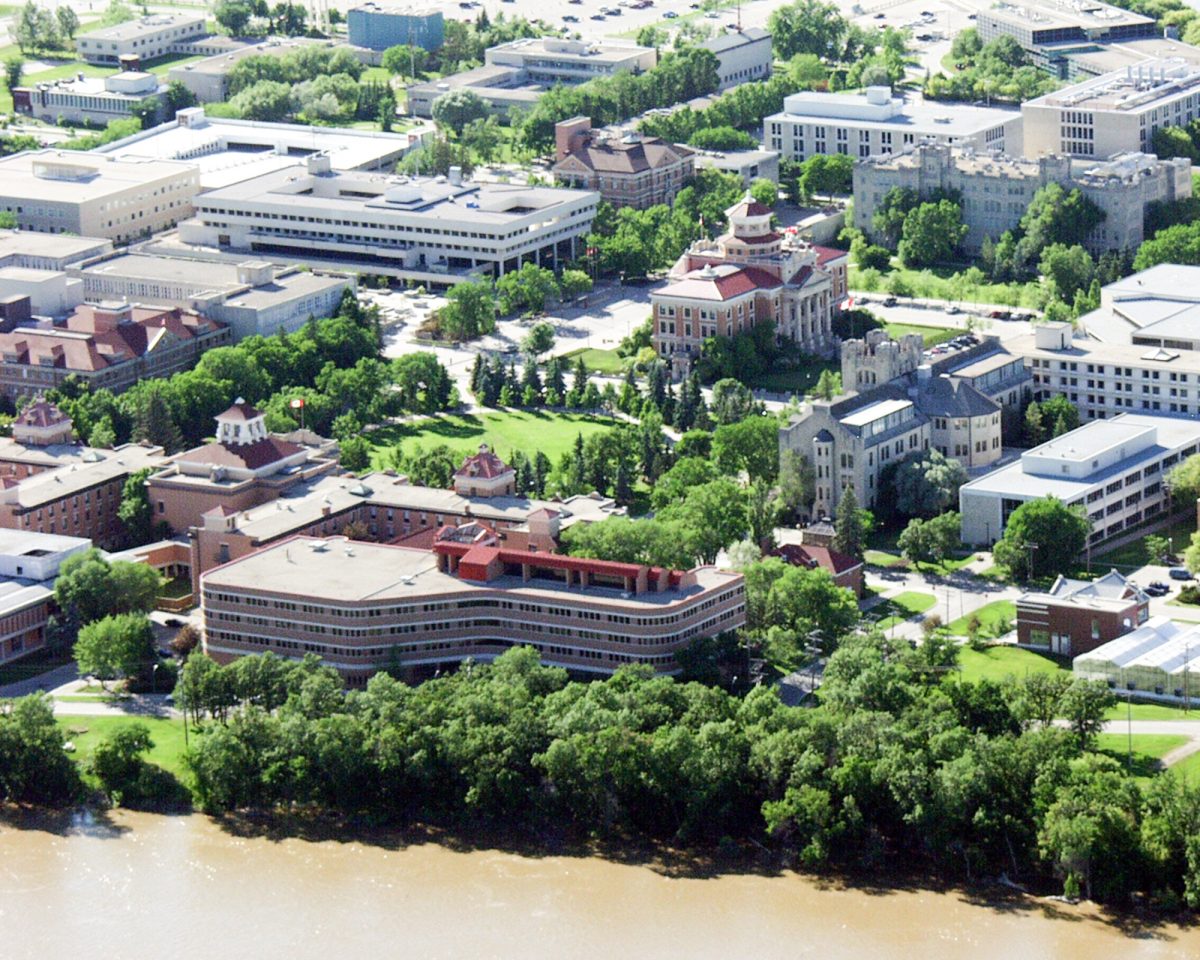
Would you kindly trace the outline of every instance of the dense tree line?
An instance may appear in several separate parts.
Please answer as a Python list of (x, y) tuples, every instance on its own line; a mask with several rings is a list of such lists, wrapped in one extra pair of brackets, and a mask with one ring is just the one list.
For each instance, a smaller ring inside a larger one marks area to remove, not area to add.
[(193, 369), (165, 378), (142, 381), (116, 397), (107, 389), (94, 390), (72, 377), (46, 395), (73, 419), (78, 435), (91, 443), (144, 440), (163, 445), (170, 453), (200, 442), (212, 433), (213, 418), (239, 396), (263, 408), (269, 430), (288, 431), (300, 427), (300, 410), (291, 406), (293, 400), (302, 401), (306, 428), (347, 441), (358, 437), (363, 426), (402, 412), (432, 413), (458, 404), (450, 377), (432, 354), (414, 353), (387, 362), (379, 355), (379, 337), (373, 313), (361, 309), (353, 292), (347, 292), (336, 317), (311, 321), (295, 333), (248, 337), (236, 345), (208, 350)]
[(1057, 89), (1061, 84), (1056, 78), (1034, 66), (1030, 57), (1012, 37), (1004, 36), (983, 44), (975, 28), (969, 28), (956, 35), (950, 52), (960, 69), (949, 76), (939, 73), (928, 78), (924, 86), (924, 94), (927, 98), (945, 100), (990, 101), (995, 100), (1018, 103), (1038, 97)]
[(177, 695), (204, 723), (189, 758), (200, 803), (210, 811), (302, 805), (463, 827), (574, 828), (590, 834), (704, 844), (726, 837), (760, 840), (812, 867), (928, 867), (940, 874), (974, 879), (1004, 873), (1012, 880), (1121, 903), (1138, 890), (1156, 894), (1160, 902), (1200, 904), (1200, 847), (1190, 841), (1200, 820), (1200, 791), (1165, 773), (1141, 792), (1127, 770), (1092, 748), (1111, 696), (1102, 685), (1039, 674), (1003, 685), (960, 681), (953, 670), (957, 647), (935, 640), (914, 651), (875, 632), (851, 632), (828, 660), (822, 706), (809, 710), (784, 707), (767, 687), (740, 697), (694, 682), (679, 682), (628, 666), (602, 682), (572, 683), (561, 669), (540, 666), (532, 649), (511, 650), (490, 666), (468, 664), (455, 673), (411, 688), (381, 673), (363, 691), (343, 693), (338, 678), (325, 668), (249, 656), (226, 668), (195, 655), (184, 670)]

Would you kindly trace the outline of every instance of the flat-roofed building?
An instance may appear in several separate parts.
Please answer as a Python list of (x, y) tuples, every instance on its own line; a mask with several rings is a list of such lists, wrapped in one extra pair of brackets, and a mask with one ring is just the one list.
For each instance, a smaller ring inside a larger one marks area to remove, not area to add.
[(1075, 676), (1083, 679), (1105, 681), (1111, 688), (1181, 701), (1186, 704), (1200, 695), (1200, 625), (1173, 621), (1163, 615), (1135, 625), (1135, 629), (1075, 657), (1072, 668)]
[(1059, 575), (1047, 590), (1025, 593), (1016, 600), (1017, 643), (1026, 646), (1040, 648), (1059, 656), (1076, 656), (1090, 651), (1137, 628), (1149, 619), (1149, 597), (1138, 585), (1114, 570), (1093, 580), (1075, 580)]
[(49, 236), (35, 231), (15, 230), (0, 230), (0, 266), (15, 267), (48, 271), (65, 271), (69, 266), (112, 252), (113, 246), (111, 241), (103, 238), (72, 236)]
[(767, 31), (758, 27), (747, 28), (722, 34), (704, 41), (699, 45), (714, 54), (718, 61), (719, 90), (725, 90), (745, 82), (764, 80), (770, 77), (773, 65), (772, 38)]
[(335, 314), (346, 291), (354, 291), (355, 280), (346, 274), (305, 270), (293, 266), (285, 267), (259, 260), (236, 262), (132, 253), (119, 253), (72, 268), (71, 275), (82, 279), (85, 298), (98, 301), (122, 300), (147, 305), (165, 305), (190, 308), (229, 327), (235, 342), (252, 335), (268, 335), (299, 330), (311, 317), (324, 318)]
[(1061, 52), (1065, 65), (1067, 79), (1077, 81), (1147, 64), (1152, 61), (1177, 58), (1200, 66), (1200, 49), (1164, 35), (1110, 43), (1077, 43), (1064, 44)]
[(790, 160), (801, 161), (815, 155), (845, 154), (860, 159), (896, 152), (925, 140), (1017, 155), (1022, 153), (1022, 116), (1017, 110), (930, 101), (912, 97), (893, 97), (889, 86), (872, 86), (862, 94), (802, 92), (785, 97), (783, 111), (764, 119), (763, 145)]
[(200, 581), (205, 651), (220, 662), (270, 650), (289, 659), (315, 653), (340, 672), (349, 686), (361, 686), (375, 672), (396, 664), (418, 676), (466, 658), (488, 661), (512, 646), (529, 645), (538, 650), (544, 662), (584, 673), (610, 673), (625, 664), (638, 662), (668, 675), (680, 671), (676, 655), (698, 638), (737, 628), (745, 623), (745, 589), (742, 575), (709, 567), (680, 571), (445, 540), (428, 550), (297, 536), (207, 572)]
[(1094, 255), (1111, 250), (1135, 250), (1143, 240), (1146, 208), (1153, 203), (1174, 202), (1192, 197), (1192, 164), (1185, 158), (1162, 160), (1142, 153), (1122, 154), (1105, 161), (1074, 161), (1068, 156), (1043, 156), (1031, 161), (937, 144), (921, 144), (896, 153), (859, 160), (853, 171), (855, 226), (869, 234), (875, 211), (891, 189), (912, 189), (925, 198), (941, 190), (960, 195), (963, 221), (969, 230), (962, 245), (966, 253), (977, 254), (986, 239), (997, 240), (1005, 231), (1016, 228), (1038, 190), (1053, 182), (1068, 190), (1077, 189), (1104, 212), (1104, 218), (1084, 241)]
[[(195, 312), (175, 307), (146, 307), (120, 303), (81, 304), (61, 322), (35, 321), (18, 325), (0, 324), (0, 394), (12, 399), (57, 388), (70, 376), (86, 382), (93, 390), (104, 388), (118, 394), (144, 379), (163, 377), (193, 367), (205, 351), (232, 343), (229, 327)], [(0, 269), (0, 288), (4, 271)]]
[(131, 118), (135, 107), (140, 107), (148, 101), (153, 103), (155, 116), (162, 112), (167, 86), (151, 73), (126, 71), (104, 78), (86, 77), (81, 71), (77, 76), (15, 88), (12, 93), (15, 112), (52, 124), (92, 124), (104, 127), (109, 121)]
[(369, 1), (349, 8), (346, 15), (349, 42), (355, 46), (383, 52), (391, 47), (401, 45), (419, 47), (429, 52), (439, 49), (444, 43), (444, 17), (440, 9)]
[(201, 189), (210, 190), (296, 164), (299, 158), (316, 154), (328, 157), (332, 170), (393, 170), (399, 160), (433, 130), (432, 125), (398, 134), (330, 127), (320, 127), (208, 117), (201, 106), (179, 110), (175, 119), (97, 148), (95, 152), (132, 160), (181, 160), (198, 166)]
[(144, 468), (161, 466), (167, 459), (160, 446), (130, 443), (108, 450), (85, 449), (59, 466), (44, 470), (21, 479), (7, 478), (0, 480), (0, 527), (25, 531), (66, 534), (86, 538), (105, 549), (120, 546), (125, 537), (125, 529), (118, 516), (124, 483), (130, 474)]
[(142, 64), (164, 57), (173, 52), (176, 45), (205, 36), (207, 32), (205, 16), (185, 13), (154, 13), (137, 19), (80, 33), (75, 39), (76, 49), (83, 60), (96, 65)]
[(463, 182), (456, 167), (449, 178), (411, 178), (332, 170), (327, 158), (312, 157), (303, 163), (197, 196), (195, 217), (181, 225), (179, 235), (183, 243), (268, 255), (280, 255), (302, 262), (341, 266), (425, 283), (446, 285), (480, 275), (500, 275), (530, 261), (551, 267), (580, 256), (599, 201), (597, 193), (549, 187)]
[(454, 89), (468, 89), (480, 96), (502, 117), (513, 107), (527, 109), (534, 105), (544, 92), (556, 84), (573, 85), (622, 72), (641, 73), (656, 66), (657, 56), (655, 49), (609, 39), (574, 40), (556, 37), (520, 38), (485, 50), (485, 64), (477, 68), (431, 81), (409, 85), (407, 92), (407, 109), (412, 116), (431, 117), (434, 100)]
[(988, 545), (1000, 537), (1012, 512), (1025, 502), (1049, 496), (1085, 511), (1091, 528), (1090, 541), (1093, 545), (1160, 515), (1171, 500), (1163, 481), (1171, 468), (1200, 449), (1200, 422), (1179, 416), (1123, 413), (1106, 420), (1095, 420), (1023, 453), (1018, 460), (967, 483), (959, 491), (963, 543)]
[(697, 170), (712, 169), (738, 176), (742, 181), (744, 186), (748, 187), (757, 179), (766, 179), (778, 183), (779, 179), (779, 154), (771, 150), (743, 150), (713, 151), (692, 148), (694, 165)]
[[(228, 100), (231, 95), (229, 79), (232, 70), (243, 60), (253, 57), (282, 57), (302, 49), (318, 47), (327, 48), (345, 46), (334, 41), (320, 38), (296, 37), (284, 38), (273, 37), (249, 43), (239, 42), (213, 52), (202, 60), (182, 63), (169, 68), (166, 78), (168, 82), (178, 82), (192, 93), (199, 103), (218, 103)], [(183, 54), (190, 51), (178, 50)]]
[(555, 125), (556, 145), (556, 161), (552, 168), (556, 180), (566, 186), (599, 192), (601, 198), (616, 206), (627, 206), (643, 209), (659, 204), (670, 205), (686, 180), (694, 174), (693, 151), (688, 147), (671, 144), (656, 137), (645, 137), (639, 133), (608, 130), (592, 130), (590, 117), (575, 117)]
[(90, 548), (90, 541), (82, 538), (14, 530), (0, 530), (0, 663), (17, 659), (45, 647), (47, 621), (55, 608), (53, 586), (61, 563), (70, 556)]
[(979, 11), (974, 25), (984, 45), (1003, 36), (1011, 37), (1028, 53), (1036, 66), (1064, 78), (1068, 76), (1067, 53), (1075, 49), (1105, 45), (1124, 40), (1155, 37), (1159, 31), (1155, 18), (1094, 0), (1066, 4), (1055, 0), (1021, 0), (1016, 3), (1000, 2)]
[(168, 228), (192, 214), (192, 201), (200, 187), (196, 166), (180, 161), (128, 161), (113, 157), (73, 151), (47, 149), (0, 157), (0, 209), (14, 214), (19, 228), (47, 233), (64, 233), (122, 241), (134, 240)]
[(1200, 266), (1168, 264), (1160, 264), (1102, 287), (1100, 308), (1079, 318), (1079, 329), (1087, 338), (1107, 344), (1159, 347), (1173, 351), (1200, 351)]
[(1167, 126), (1185, 126), (1200, 117), (1200, 66), (1178, 58), (1151, 61), (1093, 78), (1021, 104), (1026, 155), (1033, 157), (1049, 154), (1105, 158), (1124, 152), (1152, 153), (1154, 132)]

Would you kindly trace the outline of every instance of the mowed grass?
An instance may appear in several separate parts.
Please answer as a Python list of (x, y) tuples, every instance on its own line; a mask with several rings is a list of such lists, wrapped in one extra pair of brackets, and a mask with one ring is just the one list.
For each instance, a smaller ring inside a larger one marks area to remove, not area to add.
[[(1135, 756), (1141, 755), (1159, 760), (1169, 752), (1187, 743), (1190, 738), (1182, 735), (1158, 734), (1135, 734), (1132, 738), (1132, 749)], [(1120, 733), (1102, 733), (1097, 738), (1096, 750), (1123, 756), (1127, 753), (1130, 742), (1128, 735)]]
[(1034, 673), (1050, 674), (1069, 671), (1069, 664), (1049, 656), (1013, 646), (998, 646), (979, 651), (964, 647), (959, 650), (959, 666), (961, 678), (970, 681), (988, 680), (999, 682), (1010, 676), (1019, 679)]
[(886, 600), (871, 611), (883, 617), (879, 622), (880, 627), (886, 630), (895, 625), (927, 611), (935, 605), (937, 599), (934, 595), (912, 591), (906, 591)]
[(149, 730), (154, 745), (144, 758), (173, 774), (183, 783), (189, 783), (183, 760), (185, 750), (183, 720), (177, 717), (166, 718), (123, 716), (58, 716), (56, 720), (76, 749), (72, 756), (84, 766), (101, 740), (116, 730), (137, 723), (144, 724)]
[(885, 323), (883, 328), (893, 340), (908, 334), (920, 334), (924, 339), (925, 347), (928, 348), (947, 341), (966, 332), (958, 329), (910, 324), (898, 323)]
[(615, 350), (594, 348), (582, 348), (563, 354), (561, 358), (565, 360), (572, 366), (581, 358), (589, 371), (612, 376), (618, 376), (624, 373), (625, 359), (619, 356)]
[(555, 464), (563, 453), (572, 451), (577, 435), (584, 437), (610, 429), (619, 422), (611, 418), (597, 415), (514, 410), (472, 414), (438, 416), (370, 431), (365, 435), (372, 445), (372, 469), (393, 469), (393, 451), (398, 444), (403, 452), (410, 453), (418, 443), (426, 450), (444, 443), (462, 456), (477, 452), (480, 443), (487, 443), (502, 459), (509, 460), (514, 452), (519, 450), (531, 457), (538, 451), (545, 453)]
[(1004, 624), (1015, 624), (1015, 604), (1009, 600), (998, 600), (985, 605), (972, 613), (958, 618), (949, 624), (950, 631), (954, 636), (967, 636), (968, 624), (972, 617), (979, 617), (981, 632), (994, 636), (998, 636)]

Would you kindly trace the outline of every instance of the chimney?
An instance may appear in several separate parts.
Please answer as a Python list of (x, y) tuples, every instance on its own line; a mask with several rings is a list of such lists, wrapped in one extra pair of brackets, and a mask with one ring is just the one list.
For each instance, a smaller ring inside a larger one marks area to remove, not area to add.
[(567, 156), (580, 148), (591, 128), (591, 118), (584, 116), (578, 116), (555, 124), (556, 163), (562, 160)]
[(457, 165), (453, 165), (448, 168), (448, 179), (451, 184), (456, 186), (462, 184), (462, 167)]

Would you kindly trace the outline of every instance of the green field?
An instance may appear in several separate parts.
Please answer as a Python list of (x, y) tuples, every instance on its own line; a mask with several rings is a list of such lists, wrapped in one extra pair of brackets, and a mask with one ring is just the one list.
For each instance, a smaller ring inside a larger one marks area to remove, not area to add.
[(1168, 768), (1172, 772), (1190, 784), (1200, 783), (1200, 751), (1190, 755)]
[(586, 414), (512, 410), (473, 414), (439, 416), (371, 431), (365, 435), (372, 444), (372, 469), (389, 469), (393, 467), (392, 452), (398, 444), (407, 453), (418, 443), (427, 449), (444, 443), (464, 456), (475, 453), (481, 443), (487, 443), (503, 459), (509, 459), (514, 451), (519, 450), (531, 456), (538, 451), (544, 452), (553, 462), (572, 449), (577, 435), (588, 436), (608, 429), (619, 422), (611, 418)]
[(1032, 673), (1044, 673), (1051, 674), (1061, 671), (1069, 671), (1069, 665), (1042, 654), (1012, 646), (997, 646), (978, 651), (963, 646), (959, 653), (959, 666), (962, 679), (970, 681), (988, 680), (999, 682), (1010, 676), (1020, 679)]
[(978, 616), (981, 623), (981, 632), (995, 636), (999, 635), (1000, 627), (1006, 622), (1010, 624), (1015, 623), (1015, 604), (1008, 600), (998, 600), (985, 605), (972, 613), (958, 618), (949, 624), (950, 631), (954, 636), (967, 636), (968, 623), (972, 616)]
[(886, 630), (919, 614), (926, 612), (935, 605), (936, 599), (934, 595), (911, 591), (906, 591), (891, 597), (871, 610), (883, 618), (879, 622), (880, 627)]
[[(1182, 708), (1162, 704), (1133, 702), (1127, 705), (1123, 698), (1120, 702), (1108, 710), (1105, 715), (1107, 719), (1122, 720), (1129, 718), (1137, 720), (1200, 721), (1200, 704), (1188, 711)], [(1121, 698), (1121, 693), (1117, 690), (1117, 696)]]
[(620, 357), (615, 350), (594, 348), (580, 348), (561, 355), (560, 359), (565, 360), (572, 365), (581, 357), (589, 371), (612, 376), (621, 376), (624, 372), (625, 358)]
[(82, 763), (89, 757), (99, 741), (114, 730), (135, 723), (143, 723), (150, 731), (154, 746), (146, 756), (147, 760), (174, 774), (182, 782), (188, 783), (183, 762), (184, 746), (183, 718), (167, 718), (108, 716), (59, 716), (56, 721), (76, 748), (72, 756)]
[(1143, 786), (1163, 769), (1161, 758), (1171, 751), (1187, 743), (1189, 737), (1173, 735), (1135, 735), (1131, 738), (1124, 734), (1108, 733), (1097, 736), (1095, 751), (1109, 756), (1123, 764), (1129, 763), (1131, 772), (1143, 782)]
[(947, 267), (919, 270), (897, 267), (884, 274), (872, 269), (864, 270), (852, 265), (849, 270), (849, 286), (851, 290), (870, 292), (889, 292), (899, 296), (1022, 307), (1029, 309), (1038, 309), (1044, 294), (1037, 282), (1004, 284), (987, 282), (980, 270), (968, 275), (965, 268), (958, 269)]
[(926, 349), (944, 342), (963, 333), (965, 331), (949, 328), (898, 323), (885, 323), (883, 328), (893, 340), (908, 334), (919, 334), (923, 336)]

